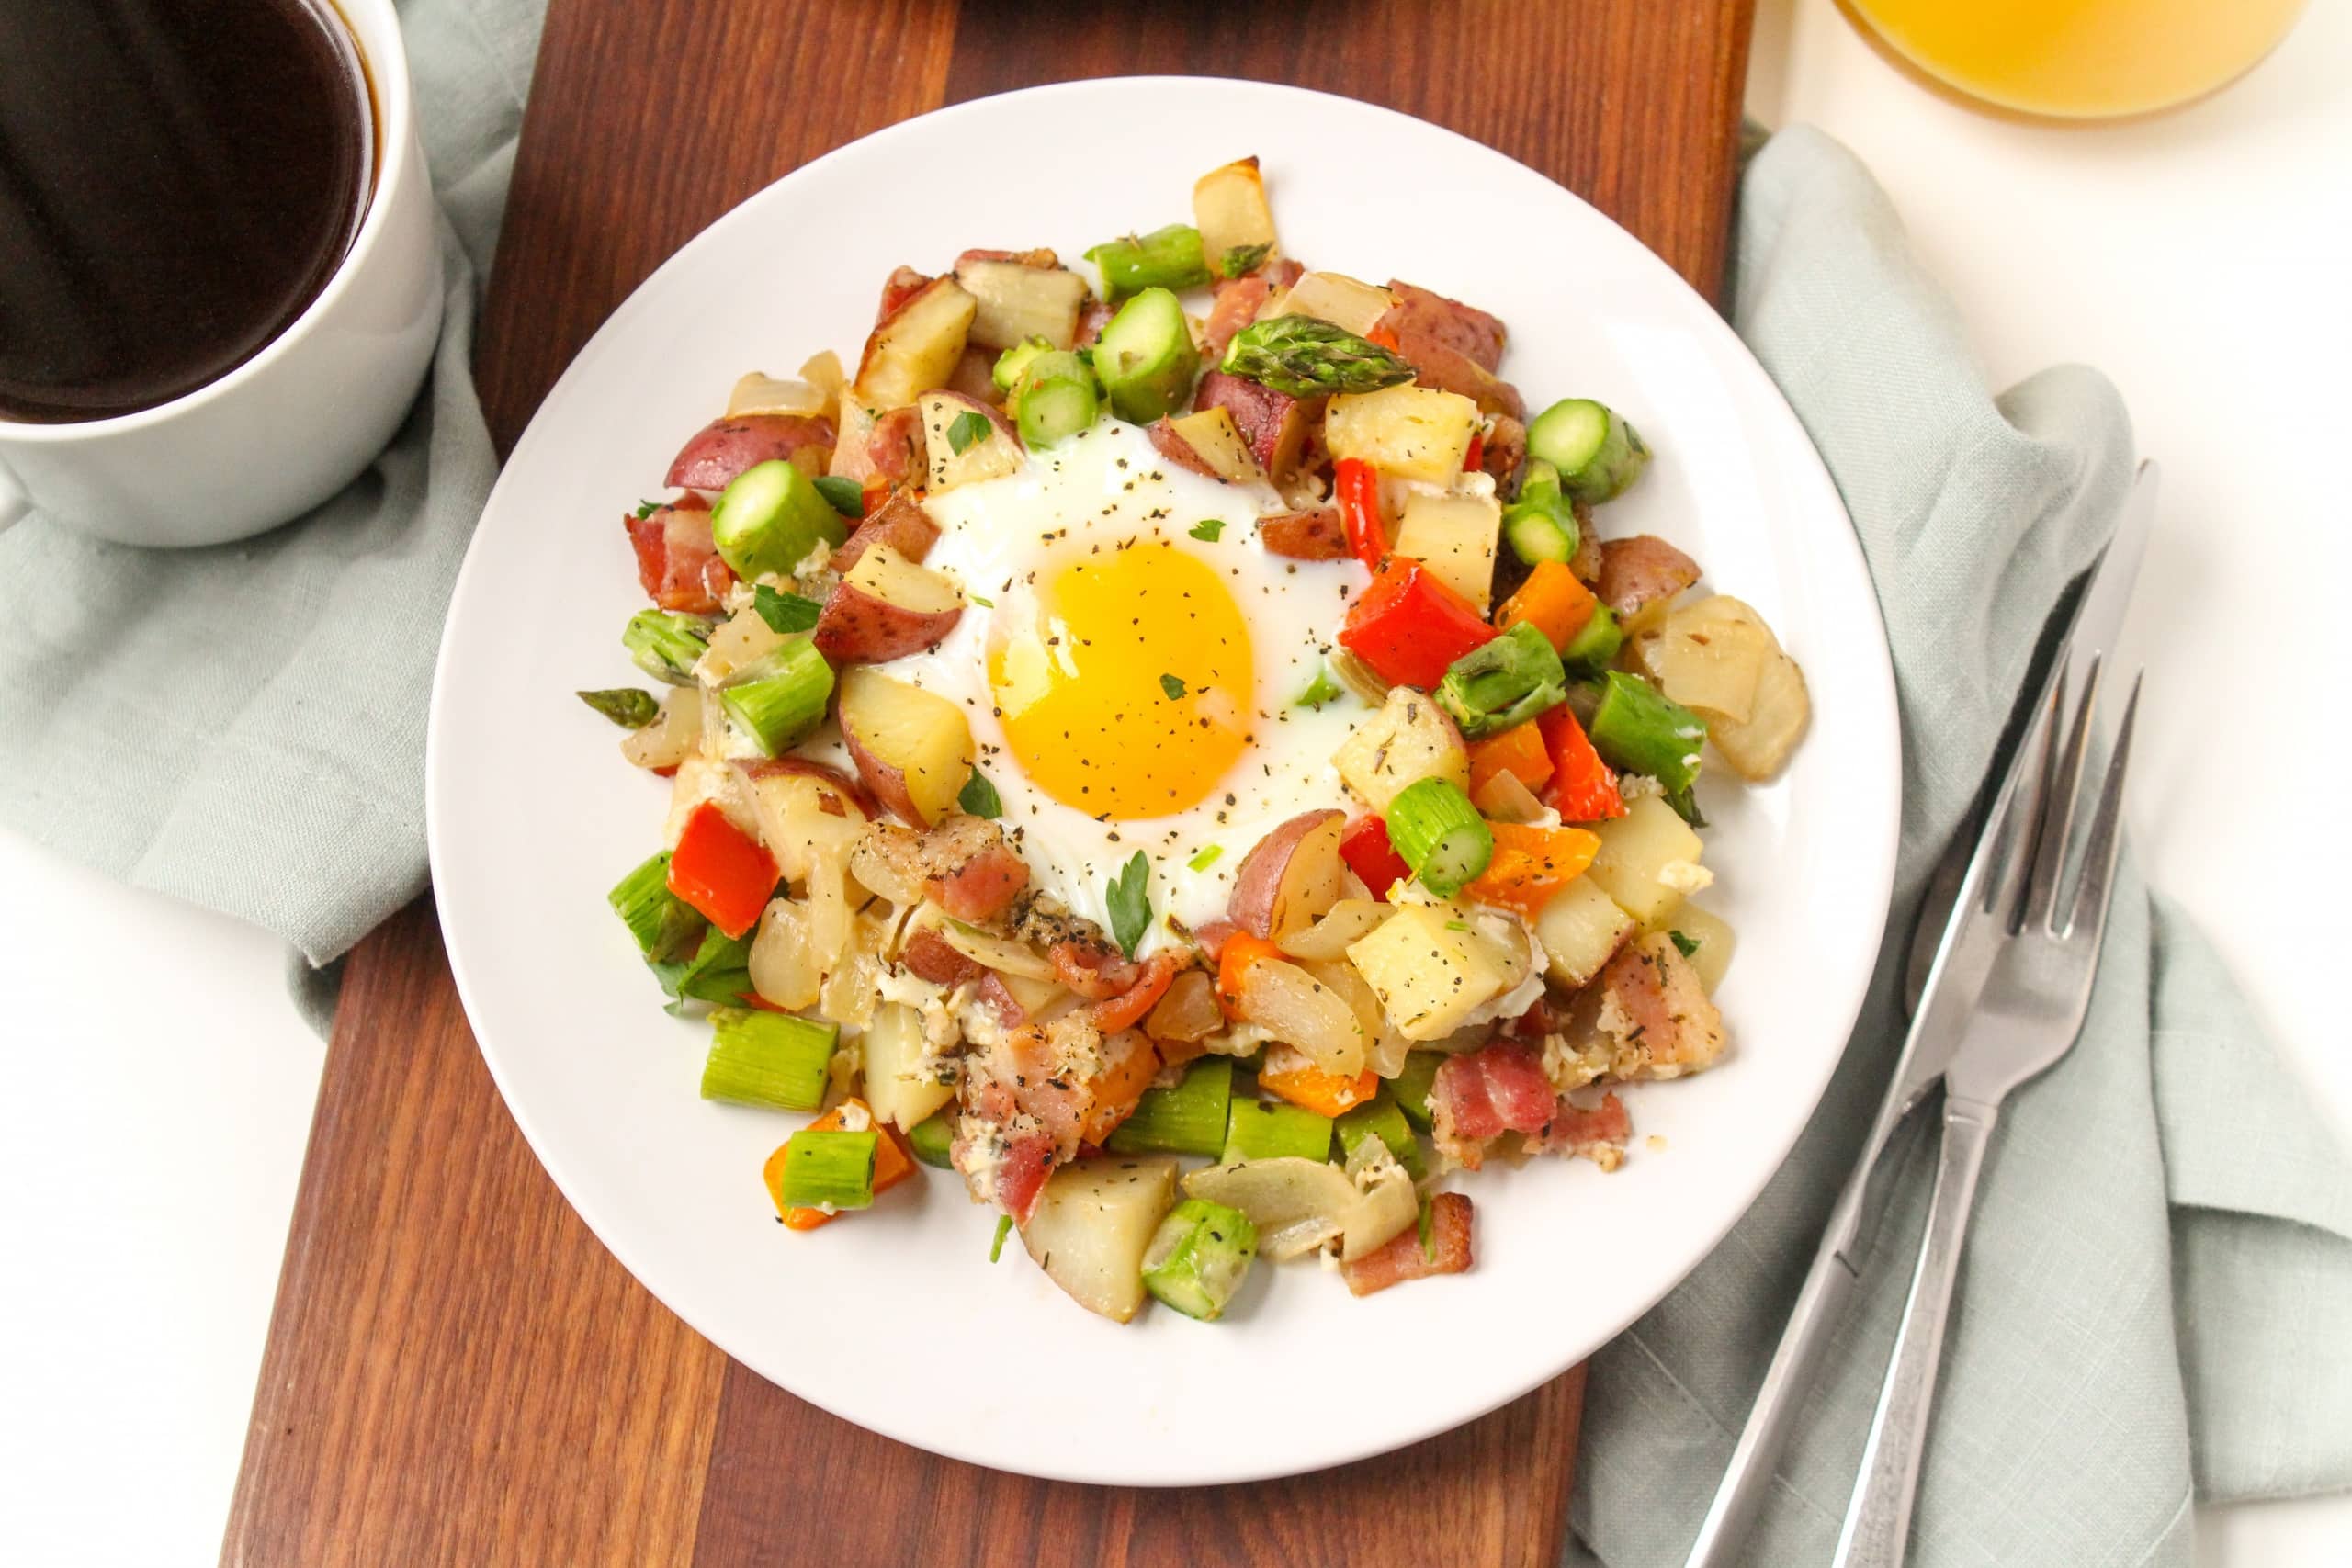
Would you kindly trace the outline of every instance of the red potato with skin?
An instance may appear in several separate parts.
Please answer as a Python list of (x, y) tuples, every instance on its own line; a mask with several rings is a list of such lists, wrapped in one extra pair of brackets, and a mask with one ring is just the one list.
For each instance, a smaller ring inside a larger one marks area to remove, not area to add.
[(922, 394), (947, 384), (967, 344), (967, 333), (978, 309), (978, 302), (950, 276), (933, 279), (906, 299), (874, 329), (862, 354), (853, 389), (871, 408), (888, 410), (911, 405)]
[(716, 419), (689, 439), (675, 457), (663, 482), (671, 487), (712, 491), (721, 491), (743, 471), (764, 461), (788, 460), (815, 475), (826, 472), (837, 439), (834, 422), (815, 415), (751, 414)]
[(1308, 512), (1289, 513), (1260, 519), (1258, 527), (1260, 536), (1268, 553), (1294, 559), (1331, 560), (1345, 558), (1349, 553), (1343, 520), (1336, 507), (1322, 507)]
[(839, 402), (840, 435), (833, 449), (829, 470), (832, 476), (854, 479), (867, 491), (899, 489), (919, 478), (922, 470), (922, 434), (919, 412), (911, 405), (876, 412), (866, 408), (854, 390), (844, 390)]
[(933, 647), (952, 632), (964, 611), (963, 594), (951, 579), (906, 559), (888, 544), (878, 544), (862, 551), (821, 610), (812, 636), (817, 650), (835, 663), (882, 663)]
[(1507, 337), (1503, 324), (1492, 315), (1415, 286), (1392, 281), (1388, 287), (1399, 301), (1382, 317), (1377, 329), (1395, 340), (1398, 352), (1416, 367), (1420, 384), (1473, 398), (1483, 412), (1524, 421), (1527, 410), (1519, 390), (1496, 375)]
[(1702, 573), (1696, 562), (1681, 550), (1656, 536), (1644, 535), (1626, 539), (1607, 541), (1600, 545), (1597, 596), (1621, 617), (1630, 616), (1653, 601), (1671, 598), (1694, 583)]
[(1247, 378), (1212, 370), (1202, 380), (1195, 395), (1195, 409), (1225, 407), (1259, 466), (1279, 484), (1295, 472), (1321, 400), (1296, 400)]
[[(929, 491), (939, 491), (1008, 474), (1020, 467), (1025, 454), (1016, 430), (1001, 410), (977, 398), (941, 389), (926, 393), (918, 400)], [(958, 451), (956, 445), (956, 422), (973, 414), (986, 422), (986, 432)]]
[(1178, 467), (1207, 478), (1219, 478), (1216, 468), (1193, 447), (1175, 428), (1170, 419), (1163, 417), (1147, 428), (1147, 436), (1160, 455)]
[(942, 822), (951, 815), (973, 764), (973, 741), (963, 710), (947, 698), (896, 680), (860, 663), (842, 671), (837, 712), (845, 742), (862, 781), (882, 807), (920, 828)]
[(875, 320), (876, 326), (886, 321), (935, 280), (933, 276), (924, 274), (910, 266), (902, 265), (894, 270), (886, 282), (881, 294)]
[(1333, 808), (1305, 812), (1286, 821), (1260, 841), (1241, 863), (1228, 900), (1227, 916), (1235, 927), (1250, 935), (1277, 941), (1319, 919), (1343, 894), (1345, 869), (1340, 851), (1345, 814)]
[(894, 495), (856, 525), (848, 540), (831, 553), (830, 563), (835, 570), (846, 574), (864, 552), (875, 545), (888, 545), (910, 562), (922, 563), (939, 537), (942, 531), (918, 501), (908, 495)]
[[(840, 795), (845, 805), (868, 820), (879, 816), (876, 800), (859, 781), (829, 765), (800, 757), (787, 757), (739, 760), (732, 764), (750, 781), (783, 776), (803, 776), (816, 779)], [(841, 809), (827, 807), (830, 815), (844, 815)]]

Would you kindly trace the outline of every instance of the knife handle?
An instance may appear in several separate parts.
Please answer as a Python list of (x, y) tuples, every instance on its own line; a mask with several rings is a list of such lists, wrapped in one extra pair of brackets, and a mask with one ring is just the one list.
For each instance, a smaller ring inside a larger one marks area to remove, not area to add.
[(1890, 1370), (1872, 1419), (1855, 1490), (1834, 1560), (1835, 1568), (1900, 1568), (1906, 1553), (1909, 1527), (1950, 1306), (1976, 1186), (1998, 1111), (1993, 1105), (1948, 1099), (1944, 1110), (1941, 1146), (1924, 1242), (1894, 1344)]

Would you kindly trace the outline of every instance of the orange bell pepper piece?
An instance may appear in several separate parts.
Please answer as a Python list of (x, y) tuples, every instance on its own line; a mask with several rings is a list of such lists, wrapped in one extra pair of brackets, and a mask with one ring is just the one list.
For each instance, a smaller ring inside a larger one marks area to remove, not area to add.
[(1498, 773), (1513, 773), (1532, 792), (1540, 791), (1553, 775), (1555, 764), (1534, 721), (1529, 720), (1469, 745), (1470, 794), (1475, 799)]
[(1565, 649), (1590, 619), (1598, 600), (1563, 562), (1546, 561), (1537, 563), (1521, 587), (1500, 606), (1496, 624), (1505, 630), (1521, 622), (1533, 624), (1558, 650)]
[(1597, 834), (1578, 828), (1546, 828), (1500, 822), (1488, 823), (1496, 846), (1488, 865), (1464, 890), (1474, 901), (1512, 909), (1532, 919), (1554, 897), (1588, 868), (1600, 845)]
[[(865, 1113), (865, 1122), (878, 1132), (873, 1188), (877, 1196), (914, 1173), (914, 1163), (910, 1154), (899, 1145), (895, 1129), (875, 1121), (869, 1109), (861, 1099), (852, 1096), (808, 1125), (808, 1131), (839, 1131), (844, 1128), (844, 1113), (854, 1107)], [(812, 1231), (841, 1216), (816, 1208), (783, 1205), (778, 1196), (788, 1141), (777, 1147), (765, 1163), (762, 1177), (786, 1228), (797, 1232)]]
[(1260, 1071), (1258, 1085), (1292, 1104), (1333, 1118), (1372, 1100), (1378, 1093), (1379, 1078), (1370, 1068), (1351, 1078), (1330, 1074), (1302, 1057), (1295, 1066), (1283, 1070)]

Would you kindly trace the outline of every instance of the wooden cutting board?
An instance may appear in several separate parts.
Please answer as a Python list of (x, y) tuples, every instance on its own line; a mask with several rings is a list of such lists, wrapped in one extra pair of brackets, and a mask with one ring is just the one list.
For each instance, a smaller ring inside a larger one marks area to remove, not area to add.
[[(540, 1564), (1322, 1563), (1554, 1564), (1561, 1548), (1583, 1389), (1581, 1368), (1481, 1420), (1407, 1451), (1285, 1483), (1166, 1493), (1046, 1483), (942, 1460), (855, 1428), (773, 1387), (692, 1333), (620, 1269), (573, 1214), (531, 1156), (493, 1089), (458, 1003), (430, 902), (419, 902), (366, 940), (350, 959), (222, 1555), (230, 1564)], [(1752, 0), (1532, 0), (1087, 4), (1080, 0), (552, 0), (477, 354), (477, 384), (500, 449), (510, 446), (560, 370), (625, 295), (677, 247), (738, 201), (827, 149), (940, 105), (1048, 80), (1137, 73), (1228, 74), (1293, 82), (1383, 103), (1464, 132), (1539, 168), (1611, 213), (1711, 297), (1721, 284)], [(1464, 244), (1508, 243), (1509, 214), (1464, 213)], [(1403, 194), (1442, 221), (1442, 189)]]

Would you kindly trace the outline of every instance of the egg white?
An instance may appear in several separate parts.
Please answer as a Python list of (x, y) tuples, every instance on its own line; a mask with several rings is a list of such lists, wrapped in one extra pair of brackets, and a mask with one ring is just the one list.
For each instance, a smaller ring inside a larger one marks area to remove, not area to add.
[[(1366, 709), (1351, 694), (1312, 710), (1296, 704), (1322, 670), (1362, 570), (1351, 561), (1295, 561), (1266, 553), (1257, 536), (1256, 520), (1284, 509), (1271, 487), (1227, 484), (1170, 464), (1137, 427), (1110, 420), (1030, 458), (1016, 473), (930, 495), (924, 505), (943, 533), (924, 563), (959, 581), (969, 604), (954, 632), (935, 649), (888, 664), (888, 673), (956, 700), (968, 716), (981, 767), (1003, 801), (1002, 823), (1016, 835), (1036, 887), (1107, 928), (1106, 886), (1137, 850), (1147, 856), (1155, 919), (1139, 952), (1170, 942), (1166, 915), (1192, 928), (1222, 916), (1241, 859), (1272, 828), (1301, 811), (1346, 804), (1332, 757)], [(1198, 805), (1165, 816), (1103, 822), (1054, 798), (1029, 780), (1008, 744), (989, 684), (987, 649), (995, 616), (1034, 622), (1034, 589), (1067, 559), (1132, 541), (1159, 539), (1186, 551), (1216, 570), (1250, 628), (1257, 714), (1241, 756)], [(1192, 536), (1194, 525), (1213, 518), (1226, 525), (1214, 542)], [(1198, 871), (1190, 863), (1214, 845), (1218, 853)]]

